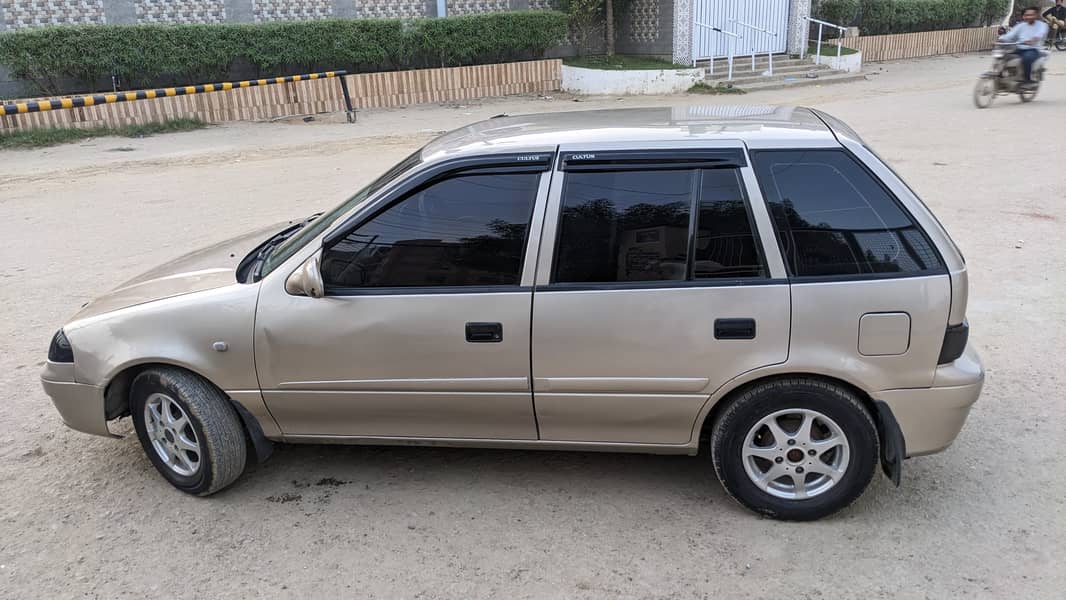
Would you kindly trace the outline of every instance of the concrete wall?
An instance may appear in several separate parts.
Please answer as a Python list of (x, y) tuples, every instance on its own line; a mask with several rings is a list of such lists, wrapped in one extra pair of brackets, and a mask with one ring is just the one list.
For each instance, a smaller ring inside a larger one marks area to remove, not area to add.
[(619, 28), (616, 34), (616, 49), (617, 53), (654, 55), (668, 58), (672, 56), (674, 25), (674, 0), (630, 0), (626, 6), (626, 12), (620, 16)]
[(563, 65), (561, 90), (568, 92), (587, 95), (668, 94), (687, 90), (703, 79), (705, 73), (703, 69), (679, 69), (614, 71), (597, 69), (587, 69)]

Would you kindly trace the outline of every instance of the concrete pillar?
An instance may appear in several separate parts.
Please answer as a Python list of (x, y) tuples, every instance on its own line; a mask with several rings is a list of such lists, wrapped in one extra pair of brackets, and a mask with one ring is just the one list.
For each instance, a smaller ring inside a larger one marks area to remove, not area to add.
[(811, 17), (811, 0), (790, 0), (788, 32), (787, 41), (787, 53), (799, 55), (798, 54), (805, 52), (804, 47), (807, 41), (807, 35), (809, 23), (803, 17)]
[(136, 15), (135, 4), (134, 0), (110, 0), (103, 3), (104, 16), (106, 24), (135, 24), (138, 20)]
[(509, 0), (508, 10), (515, 11), (529, 10), (529, 0)]
[(676, 0), (674, 4), (672, 58), (674, 63), (684, 65), (691, 64), (692, 56), (692, 37), (693, 25), (692, 0)]
[[(1, 2), (0, 5), (0, 32), (7, 30), (7, 23), (5, 15), (4, 6)], [(4, 77), (6, 79), (4, 76), (5, 71), (0, 72), (0, 77)]]
[(357, 17), (356, 0), (334, 0), (333, 5), (333, 17), (338, 18), (353, 19)]
[(245, 23), (254, 22), (254, 17), (253, 0), (225, 0), (225, 12), (226, 22), (234, 22)]

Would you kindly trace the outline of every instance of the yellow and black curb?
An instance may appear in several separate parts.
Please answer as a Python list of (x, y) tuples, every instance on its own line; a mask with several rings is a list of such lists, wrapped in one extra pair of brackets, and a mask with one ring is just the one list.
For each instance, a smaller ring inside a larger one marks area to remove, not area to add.
[(3, 116), (92, 106), (122, 102), (216, 92), (294, 82), (332, 78), (339, 78), (349, 123), (354, 122), (355, 116), (347, 84), (344, 78), (347, 72), (343, 70), (271, 78), (164, 88), (82, 96), (53, 100), (15, 103), (2, 105)]

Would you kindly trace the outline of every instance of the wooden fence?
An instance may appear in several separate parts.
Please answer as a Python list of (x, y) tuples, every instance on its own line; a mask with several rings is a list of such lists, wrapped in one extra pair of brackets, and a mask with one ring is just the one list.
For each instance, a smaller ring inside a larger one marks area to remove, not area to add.
[(893, 34), (845, 38), (844, 42), (845, 46), (861, 51), (863, 62), (873, 62), (986, 50), (991, 48), (997, 36), (997, 27), (970, 28), (898, 34)]
[[(266, 120), (281, 117), (339, 111), (345, 110), (339, 79), (319, 79), (185, 96), (178, 96), (6, 116), (0, 116), (0, 131), (53, 127), (83, 128), (105, 126), (113, 127), (163, 121), (180, 117), (195, 118), (210, 122), (249, 120)], [(558, 90), (561, 84), (561, 59), (550, 59), (513, 63), (350, 75), (346, 76), (354, 108), (394, 107), (420, 103), (439, 102), (524, 93), (540, 93)]]

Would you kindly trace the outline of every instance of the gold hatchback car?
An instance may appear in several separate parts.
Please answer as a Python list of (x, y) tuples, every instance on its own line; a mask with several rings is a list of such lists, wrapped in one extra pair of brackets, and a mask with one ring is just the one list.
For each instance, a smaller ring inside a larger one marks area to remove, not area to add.
[(829, 115), (807, 108), (743, 106), (577, 112), (493, 118), (439, 137), (331, 211), (203, 249), (138, 277), (84, 307), (52, 340), (42, 384), (67, 424), (78, 431), (112, 436), (107, 422), (129, 415), (147, 455), (163, 477), (183, 492), (207, 496), (238, 479), (249, 460), (265, 460), (274, 442), (433, 445), (697, 455), (704, 448), (727, 491), (750, 509), (782, 519), (815, 519), (847, 506), (865, 490), (879, 465), (898, 485), (903, 458), (937, 452), (953, 442), (982, 388), (983, 368), (966, 338), (967, 273), (962, 255), (925, 205), (851, 129)]

